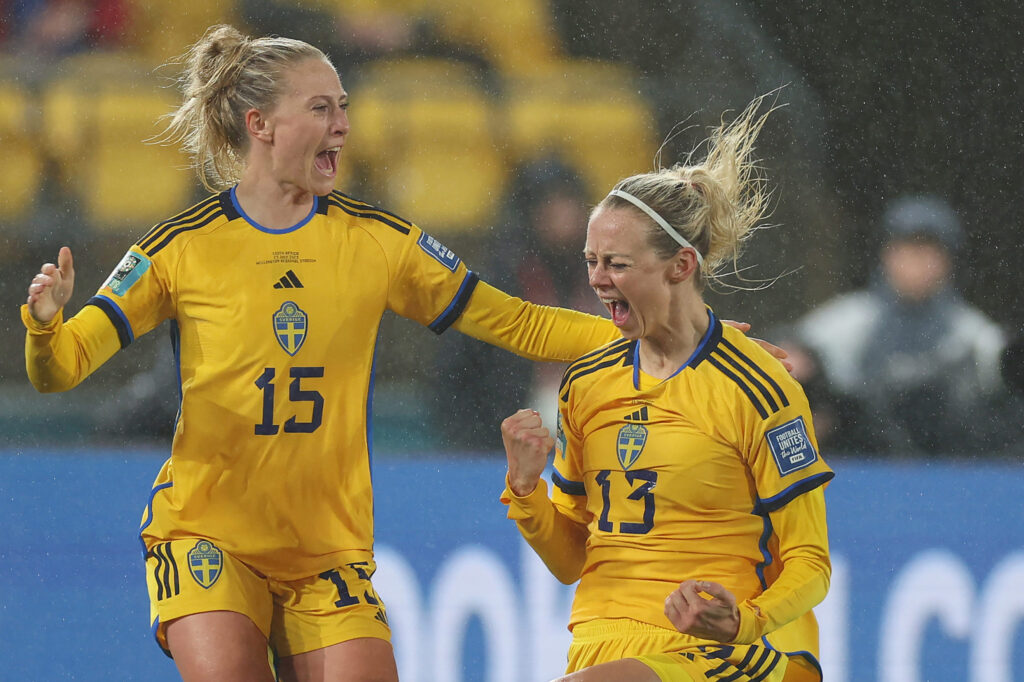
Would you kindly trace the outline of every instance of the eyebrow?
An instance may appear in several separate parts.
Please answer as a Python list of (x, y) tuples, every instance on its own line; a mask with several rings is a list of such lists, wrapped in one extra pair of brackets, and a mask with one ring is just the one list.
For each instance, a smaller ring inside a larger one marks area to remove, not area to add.
[[(632, 257), (627, 254), (621, 253), (604, 253), (601, 257), (605, 259), (620, 258), (630, 259)], [(592, 256), (597, 257), (597, 254), (595, 252), (585, 248), (582, 252), (583, 257)]]

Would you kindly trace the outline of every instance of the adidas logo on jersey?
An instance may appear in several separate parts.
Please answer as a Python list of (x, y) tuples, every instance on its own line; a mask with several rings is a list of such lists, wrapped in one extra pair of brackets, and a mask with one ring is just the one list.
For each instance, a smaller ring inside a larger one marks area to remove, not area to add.
[(648, 410), (647, 406), (643, 406), (642, 408), (624, 417), (623, 419), (628, 422), (648, 422)]
[(303, 285), (296, 275), (292, 270), (288, 270), (284, 276), (280, 278), (278, 282), (274, 284), (273, 288), (278, 289), (304, 288)]

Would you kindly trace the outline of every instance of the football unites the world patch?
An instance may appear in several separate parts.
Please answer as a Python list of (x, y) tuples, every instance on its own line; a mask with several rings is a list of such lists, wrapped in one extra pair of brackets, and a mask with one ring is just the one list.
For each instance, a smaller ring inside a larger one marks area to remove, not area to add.
[(454, 272), (458, 265), (460, 260), (455, 253), (446, 247), (439, 241), (426, 233), (422, 233), (418, 241), (419, 246), (429, 255), (450, 271)]
[(116, 295), (121, 298), (141, 277), (147, 271), (151, 264), (150, 260), (141, 254), (129, 251), (111, 274), (105, 284)]
[(618, 459), (624, 470), (628, 470), (637, 461), (645, 446), (648, 435), (648, 428), (641, 424), (629, 423), (620, 428), (617, 439), (617, 453)]
[(223, 552), (208, 540), (199, 540), (194, 548), (188, 552), (187, 557), (189, 572), (197, 583), (205, 589), (210, 588), (220, 576), (223, 566)]
[(802, 417), (798, 417), (767, 432), (766, 437), (775, 462), (781, 475), (783, 476), (807, 467), (817, 460), (818, 456), (808, 435), (804, 421)]
[(290, 355), (294, 356), (302, 346), (306, 337), (308, 329), (308, 315), (292, 301), (286, 301), (273, 315), (273, 325), (276, 338), (283, 349)]

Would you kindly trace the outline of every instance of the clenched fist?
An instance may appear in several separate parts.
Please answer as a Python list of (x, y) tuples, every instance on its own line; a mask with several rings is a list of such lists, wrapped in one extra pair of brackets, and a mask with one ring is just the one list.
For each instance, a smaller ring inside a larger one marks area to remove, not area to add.
[(508, 481), (511, 492), (520, 497), (527, 495), (534, 490), (547, 464), (547, 457), (554, 446), (554, 440), (548, 430), (543, 424), (538, 412), (534, 410), (522, 409), (506, 419), (501, 424), (502, 437), (508, 461)]

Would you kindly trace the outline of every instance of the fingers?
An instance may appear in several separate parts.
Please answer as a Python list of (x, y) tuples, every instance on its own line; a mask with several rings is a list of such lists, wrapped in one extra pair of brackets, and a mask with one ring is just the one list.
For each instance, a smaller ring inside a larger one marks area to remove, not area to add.
[(751, 337), (751, 339), (779, 361), (785, 367), (788, 372), (792, 372), (793, 368), (792, 363), (785, 359), (790, 355), (786, 350), (765, 340)]
[(72, 253), (69, 247), (65, 246), (59, 250), (58, 259), (58, 268), (64, 278), (73, 278), (74, 274), (73, 259)]
[(525, 496), (534, 490), (547, 463), (547, 456), (554, 446), (554, 440), (543, 425), (538, 411), (524, 409), (505, 419), (501, 424), (502, 437), (506, 452), (508, 464), (508, 484), (513, 493), (520, 496)]
[(695, 585), (696, 589), (714, 598), (730, 604), (736, 600), (730, 591), (720, 584), (712, 581), (696, 581)]
[(723, 324), (733, 327), (744, 333), (751, 329), (751, 325), (746, 322), (740, 322), (732, 320), (722, 320)]
[(527, 409), (522, 409), (503, 421), (501, 427), (503, 434), (520, 440), (549, 439), (553, 446), (553, 441), (547, 428), (543, 426), (542, 420), (537, 410)]

